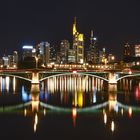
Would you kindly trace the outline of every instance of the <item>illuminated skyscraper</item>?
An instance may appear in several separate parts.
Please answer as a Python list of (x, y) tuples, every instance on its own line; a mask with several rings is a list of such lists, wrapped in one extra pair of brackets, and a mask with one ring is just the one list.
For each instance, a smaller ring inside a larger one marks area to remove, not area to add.
[(74, 49), (69, 49), (68, 52), (68, 63), (75, 63), (75, 53)]
[(107, 61), (106, 56), (106, 52), (104, 47), (101, 52), (100, 50), (99, 53), (99, 63), (104, 63), (102, 64), (106, 63), (106, 59)]
[(53, 46), (50, 47), (50, 62), (53, 63), (53, 62), (56, 63), (57, 59), (57, 53), (56, 48), (58, 48), (58, 47), (53, 45)]
[(18, 56), (18, 52), (16, 51), (15, 51), (13, 53), (13, 66), (16, 67), (18, 66), (18, 60), (19, 62), (18, 58), (19, 60)]
[(79, 33), (77, 30), (76, 25), (76, 18), (74, 19), (73, 30), (73, 49), (75, 52), (75, 63), (81, 63), (81, 65), (84, 61), (84, 35)]
[(68, 61), (68, 51), (70, 47), (70, 44), (68, 40), (62, 40), (60, 46), (60, 57), (61, 61), (60, 59), (61, 63), (67, 63)]
[(93, 64), (96, 64), (98, 61), (98, 53), (96, 45), (97, 41), (97, 39), (98, 38), (94, 37), (93, 30), (91, 30), (90, 44), (89, 49), (87, 52), (87, 62), (89, 62)]
[(138, 45), (135, 45), (135, 57), (140, 57), (140, 44), (136, 44)]
[(38, 44), (37, 48), (38, 46), (37, 50), (38, 54), (37, 55), (40, 61), (41, 61), (41, 65), (45, 65), (45, 66), (49, 63), (50, 53), (50, 44), (47, 42), (42, 42), (39, 44)]
[(23, 60), (27, 57), (32, 57), (32, 54), (33, 46), (24, 46), (22, 47), (23, 51)]

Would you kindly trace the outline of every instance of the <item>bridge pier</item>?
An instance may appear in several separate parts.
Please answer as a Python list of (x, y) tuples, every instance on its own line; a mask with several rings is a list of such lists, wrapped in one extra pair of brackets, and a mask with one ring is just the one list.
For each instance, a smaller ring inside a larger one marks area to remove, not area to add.
[(32, 82), (31, 83), (35, 84), (39, 84), (39, 73), (37, 72), (32, 72)]
[(109, 73), (108, 80), (110, 81), (107, 83), (112, 84), (117, 84), (116, 77), (115, 73)]

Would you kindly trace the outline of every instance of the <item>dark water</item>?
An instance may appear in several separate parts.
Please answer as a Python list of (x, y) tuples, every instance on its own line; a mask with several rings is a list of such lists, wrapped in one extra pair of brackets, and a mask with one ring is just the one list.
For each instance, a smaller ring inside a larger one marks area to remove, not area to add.
[(87, 140), (92, 139), (101, 139), (110, 140), (108, 139), (116, 140), (133, 139), (131, 140), (139, 139), (140, 131), (140, 79), (123, 79), (116, 85), (109, 85), (105, 82), (101, 80), (92, 77), (82, 76), (64, 76), (47, 79), (38, 85), (31, 85), (30, 82), (10, 77), (0, 77), (0, 139), (19, 139), (24, 140), (33, 139), (31, 140), (38, 139), (83, 139)]

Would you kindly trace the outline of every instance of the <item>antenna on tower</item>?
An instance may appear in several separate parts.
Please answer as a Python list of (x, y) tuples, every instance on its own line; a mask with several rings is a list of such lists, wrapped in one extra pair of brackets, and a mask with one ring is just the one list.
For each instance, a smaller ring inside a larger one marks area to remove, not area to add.
[(76, 26), (76, 15), (74, 18), (74, 23)]
[(93, 38), (93, 30), (91, 30), (91, 38)]

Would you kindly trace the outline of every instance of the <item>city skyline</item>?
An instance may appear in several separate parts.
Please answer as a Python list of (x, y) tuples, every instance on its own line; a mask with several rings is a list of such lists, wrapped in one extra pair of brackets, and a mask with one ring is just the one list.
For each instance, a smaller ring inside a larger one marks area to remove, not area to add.
[[(115, 52), (119, 56), (123, 49), (123, 45), (126, 41), (131, 42), (139, 40), (140, 31), (139, 30), (139, 14), (138, 9), (139, 1), (127, 1), (119, 2), (121, 1), (113, 2), (109, 1), (105, 2), (101, 2), (93, 1), (89, 0), (85, 2), (76, 1), (76, 2), (71, 1), (65, 2), (62, 0), (58, 2), (54, 1), (50, 2), (50, 1), (46, 2), (42, 0), (41, 2), (34, 2), (31, 0), (29, 2), (25, 1), (19, 1), (21, 2), (15, 1), (10, 2), (10, 1), (2, 3), (3, 7), (1, 8), (2, 12), (2, 16), (1, 31), (2, 31), (0, 45), (1, 43), (1, 51), (0, 55), (4, 55), (3, 54), (6, 49), (8, 53), (14, 50), (21, 50), (22, 46), (25, 44), (33, 45), (38, 43), (42, 41), (47, 41), (51, 43), (56, 45), (60, 44), (61, 40), (65, 39), (69, 40), (72, 45), (72, 28), (73, 18), (76, 16), (78, 20), (77, 21), (78, 26), (77, 28), (83, 33), (85, 37), (86, 46), (87, 48), (90, 40), (90, 31), (93, 30), (95, 35), (98, 39), (101, 46), (106, 48), (110, 53)], [(5, 12), (5, 8), (7, 9)]]

